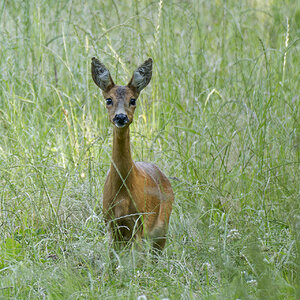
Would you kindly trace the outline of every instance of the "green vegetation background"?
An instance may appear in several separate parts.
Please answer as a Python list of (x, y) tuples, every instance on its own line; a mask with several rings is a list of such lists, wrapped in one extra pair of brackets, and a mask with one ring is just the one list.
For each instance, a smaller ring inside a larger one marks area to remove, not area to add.
[[(294, 299), (299, 298), (299, 229), (300, 225), (299, 202), (299, 124), (300, 8), (296, 1), (263, 0), (167, 1), (41, 1), (2, 1), (0, 5), (0, 298), (86, 299), (97, 298), (163, 299)], [(135, 68), (149, 56), (154, 60), (153, 79), (139, 99), (131, 135), (134, 159), (155, 162), (171, 179), (176, 198), (170, 224), (167, 248), (155, 264), (146, 250), (142, 256), (129, 248), (115, 255), (119, 265), (114, 271), (109, 262), (109, 245), (101, 212), (101, 195), (106, 173), (110, 163), (112, 131), (101, 94), (90, 78), (91, 56), (96, 56), (108, 66), (116, 83), (126, 84)]]

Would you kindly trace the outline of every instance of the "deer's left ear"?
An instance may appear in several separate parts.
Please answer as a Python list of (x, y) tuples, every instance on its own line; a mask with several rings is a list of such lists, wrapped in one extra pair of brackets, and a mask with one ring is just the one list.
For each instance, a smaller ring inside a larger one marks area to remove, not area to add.
[(151, 79), (152, 75), (152, 60), (153, 59), (149, 58), (141, 65), (135, 70), (131, 79), (129, 83), (128, 82), (128, 87), (132, 89), (138, 93), (148, 85)]

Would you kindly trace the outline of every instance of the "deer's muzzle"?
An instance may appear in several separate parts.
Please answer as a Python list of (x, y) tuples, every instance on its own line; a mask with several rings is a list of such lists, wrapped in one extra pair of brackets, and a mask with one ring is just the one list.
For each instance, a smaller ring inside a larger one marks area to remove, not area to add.
[(121, 113), (116, 115), (115, 116), (113, 119), (114, 124), (119, 128), (123, 128), (129, 121), (129, 120), (126, 114)]

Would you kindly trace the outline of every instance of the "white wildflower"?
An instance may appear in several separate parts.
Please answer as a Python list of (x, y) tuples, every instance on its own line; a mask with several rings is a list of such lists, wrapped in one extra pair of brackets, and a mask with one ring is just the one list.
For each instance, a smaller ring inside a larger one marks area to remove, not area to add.
[(241, 237), (239, 231), (236, 229), (231, 229), (228, 234), (227, 237), (229, 239), (240, 239)]
[(253, 286), (257, 286), (257, 281), (253, 279), (252, 280), (248, 280), (247, 283), (248, 284)]

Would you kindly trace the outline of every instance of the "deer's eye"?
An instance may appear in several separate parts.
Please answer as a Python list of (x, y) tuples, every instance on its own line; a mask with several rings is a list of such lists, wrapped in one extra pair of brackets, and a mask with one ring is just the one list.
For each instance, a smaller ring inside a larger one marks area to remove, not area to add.
[(135, 106), (136, 104), (136, 99), (132, 98), (132, 100), (131, 98), (129, 103), (131, 106)]
[(106, 99), (106, 105), (112, 105), (113, 103), (112, 99), (111, 98), (107, 98), (109, 99)]

